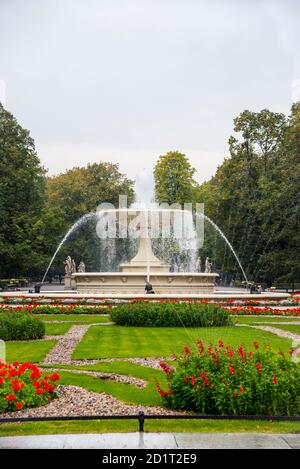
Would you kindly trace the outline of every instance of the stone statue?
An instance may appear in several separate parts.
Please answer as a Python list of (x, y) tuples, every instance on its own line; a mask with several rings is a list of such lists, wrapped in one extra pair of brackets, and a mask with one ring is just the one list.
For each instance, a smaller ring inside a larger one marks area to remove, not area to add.
[(78, 272), (80, 273), (84, 273), (85, 271), (85, 265), (83, 261), (81, 261), (78, 267)]
[(72, 273), (76, 273), (76, 264), (74, 259), (72, 259)]
[(65, 267), (65, 274), (69, 276), (72, 274), (73, 264), (71, 256), (68, 256), (65, 261), (64, 263)]
[(205, 273), (211, 273), (211, 270), (212, 264), (213, 263), (209, 262), (209, 258), (207, 257), (206, 257), (205, 266)]
[(201, 272), (201, 259), (199, 256), (196, 260), (195, 269), (196, 267), (196, 272)]

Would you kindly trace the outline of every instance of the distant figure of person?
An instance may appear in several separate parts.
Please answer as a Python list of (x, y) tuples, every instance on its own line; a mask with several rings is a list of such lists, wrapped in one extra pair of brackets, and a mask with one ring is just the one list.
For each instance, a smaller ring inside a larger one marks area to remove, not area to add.
[(145, 290), (146, 294), (152, 294), (156, 293), (154, 291), (151, 283), (147, 281), (145, 285)]
[(200, 255), (196, 260), (196, 265), (195, 263), (196, 271), (197, 272), (201, 272), (201, 260)]
[(63, 277), (61, 273), (60, 272), (58, 276), (59, 282), (60, 285), (62, 283), (62, 279)]

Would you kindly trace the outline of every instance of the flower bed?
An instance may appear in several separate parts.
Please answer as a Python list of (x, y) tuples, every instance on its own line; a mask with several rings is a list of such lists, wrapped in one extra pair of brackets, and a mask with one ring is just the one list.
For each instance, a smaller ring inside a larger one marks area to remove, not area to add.
[(283, 309), (264, 307), (243, 306), (233, 307), (228, 308), (229, 313), (233, 315), (256, 315), (287, 316), (300, 316), (300, 307), (293, 307), (293, 309), (287, 309), (283, 310)]
[(11, 312), (16, 311), (21, 313), (25, 312), (37, 315), (40, 314), (108, 314), (111, 307), (111, 305), (101, 307), (89, 306), (66, 306), (60, 305), (52, 306), (44, 305), (46, 306), (36, 305), (29, 305), (27, 306), (0, 306), (0, 314), (6, 312)]
[(229, 415), (300, 415), (300, 366), (282, 354), (276, 354), (269, 349), (261, 350), (258, 344), (254, 341), (254, 350), (248, 351), (241, 345), (235, 351), (229, 346), (225, 346), (221, 340), (218, 347), (211, 346), (205, 347), (199, 339), (198, 343), (198, 353), (192, 352), (185, 346), (183, 355), (177, 358), (177, 366), (174, 370), (164, 363), (160, 363), (168, 379), (168, 388), (164, 391), (158, 384), (157, 389), (163, 399), (166, 406), (172, 409), (196, 412), (200, 414)]
[(43, 374), (34, 364), (26, 363), (20, 364), (16, 362), (11, 365), (0, 362), (0, 413), (8, 411), (14, 411), (24, 409), (28, 407), (35, 407), (44, 405), (56, 397), (56, 382), (61, 378), (56, 372), (49, 375)]

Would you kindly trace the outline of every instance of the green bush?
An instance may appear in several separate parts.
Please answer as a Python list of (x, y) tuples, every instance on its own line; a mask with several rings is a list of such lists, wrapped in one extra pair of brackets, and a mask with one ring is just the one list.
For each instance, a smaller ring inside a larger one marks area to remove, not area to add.
[(43, 322), (28, 312), (24, 311), (10, 311), (6, 312), (0, 313), (0, 339), (7, 341), (12, 340), (27, 340), (40, 339), (44, 337), (45, 331), (45, 327)]
[(219, 341), (219, 347), (214, 347), (210, 345), (207, 348), (198, 340), (198, 352), (191, 352), (186, 346), (183, 354), (178, 358), (176, 370), (164, 363), (160, 363), (167, 376), (168, 388), (163, 391), (158, 384), (157, 389), (164, 401), (166, 406), (172, 409), (190, 411), (206, 415), (278, 415), (287, 416), (300, 414), (300, 366), (294, 362), (287, 356), (273, 352), (269, 349), (260, 350), (258, 344), (254, 342), (255, 350), (249, 352), (242, 345), (235, 350)]
[(135, 303), (120, 305), (113, 308), (110, 313), (111, 320), (120, 325), (128, 326), (149, 327), (208, 327), (212, 326), (216, 327), (232, 325), (228, 312), (223, 308), (217, 305), (198, 303), (150, 302), (144, 302), (140, 301)]

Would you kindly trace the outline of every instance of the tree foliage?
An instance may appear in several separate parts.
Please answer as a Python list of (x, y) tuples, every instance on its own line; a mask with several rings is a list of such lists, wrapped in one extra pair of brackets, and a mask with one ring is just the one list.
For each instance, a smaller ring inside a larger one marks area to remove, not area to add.
[[(205, 211), (220, 227), (234, 246), (249, 277), (255, 280), (271, 284), (275, 282), (290, 282), (300, 280), (299, 235), (300, 203), (299, 192), (300, 169), (300, 103), (294, 104), (289, 117), (266, 110), (256, 113), (244, 110), (234, 121), (234, 130), (238, 134), (229, 138), (230, 155), (218, 169), (216, 175), (208, 182), (202, 184), (197, 192), (197, 199), (205, 202)], [(228, 248), (213, 234), (209, 234), (207, 242), (209, 254), (214, 257), (217, 268), (229, 279), (236, 273), (236, 263)]]
[(171, 151), (164, 155), (160, 156), (158, 161), (154, 169), (155, 189), (156, 200), (160, 203), (166, 203), (170, 204), (177, 203), (181, 204), (190, 203), (193, 201), (194, 190), (196, 186), (196, 183), (193, 177), (196, 170), (193, 168), (185, 155), (177, 151)]

